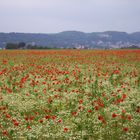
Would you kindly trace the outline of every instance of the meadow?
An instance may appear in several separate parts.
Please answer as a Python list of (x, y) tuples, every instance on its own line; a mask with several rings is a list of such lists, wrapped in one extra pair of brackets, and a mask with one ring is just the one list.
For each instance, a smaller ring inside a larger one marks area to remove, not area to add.
[(0, 53), (0, 140), (51, 140), (55, 139), (62, 140), (140, 140), (140, 50), (42, 50), (1, 50)]

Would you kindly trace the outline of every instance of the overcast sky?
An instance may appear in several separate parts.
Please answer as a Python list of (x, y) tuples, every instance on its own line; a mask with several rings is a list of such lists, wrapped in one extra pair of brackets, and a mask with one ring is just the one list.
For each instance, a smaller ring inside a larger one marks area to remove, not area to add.
[(16, 32), (47, 33), (51, 33), (64, 31), (69, 30), (74, 30), (87, 32), (91, 32), (104, 31), (113, 30), (131, 32), (140, 31), (140, 0), (0, 0), (0, 32)]

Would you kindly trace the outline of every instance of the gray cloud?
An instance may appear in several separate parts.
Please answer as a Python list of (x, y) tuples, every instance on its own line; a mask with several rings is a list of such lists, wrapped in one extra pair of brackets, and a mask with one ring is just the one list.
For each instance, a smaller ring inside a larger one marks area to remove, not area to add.
[(44, 33), (53, 32), (58, 32), (66, 30), (78, 30), (88, 32), (98, 31), (113, 30), (125, 31), (129, 32), (140, 31), (140, 17), (139, 19), (140, 7), (139, 9), (140, 1), (138, 0), (0, 0), (0, 32), (40, 32)]

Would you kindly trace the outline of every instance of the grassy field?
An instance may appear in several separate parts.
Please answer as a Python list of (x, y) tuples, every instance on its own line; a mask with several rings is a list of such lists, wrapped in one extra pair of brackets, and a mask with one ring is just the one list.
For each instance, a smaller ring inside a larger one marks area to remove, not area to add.
[(63, 140), (119, 140), (140, 140), (140, 50), (62, 50), (50, 50), (46, 51), (32, 50), (18, 50), (10, 51), (4, 50), (0, 52), (0, 140), (50, 140), (54, 139)]

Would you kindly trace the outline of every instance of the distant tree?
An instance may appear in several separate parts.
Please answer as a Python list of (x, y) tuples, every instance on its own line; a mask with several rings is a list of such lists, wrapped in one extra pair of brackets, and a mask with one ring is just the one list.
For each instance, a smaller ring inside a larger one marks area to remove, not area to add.
[[(46, 45), (46, 47), (34, 45), (29, 44), (27, 45), (23, 42), (21, 42), (17, 44), (15, 43), (7, 43), (6, 47), (4, 48), (9, 49), (56, 49), (58, 48), (51, 47), (47, 47)], [(25, 46), (26, 46), (26, 47), (25, 48)]]
[(18, 44), (12, 43), (7, 43), (6, 47), (4, 48), (9, 49), (18, 49)]
[(26, 45), (27, 44), (23, 42), (19, 42), (18, 44), (18, 48), (21, 49), (25, 47)]

